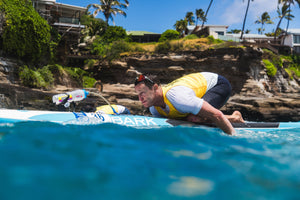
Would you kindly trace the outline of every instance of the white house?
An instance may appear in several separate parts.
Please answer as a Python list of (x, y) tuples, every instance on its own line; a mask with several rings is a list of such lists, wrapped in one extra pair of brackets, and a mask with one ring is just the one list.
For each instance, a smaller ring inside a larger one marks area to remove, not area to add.
[[(230, 26), (224, 25), (204, 25), (203, 30), (204, 30), (208, 33), (207, 34), (212, 36), (216, 39), (220, 38), (218, 37), (226, 35), (227, 29)], [(190, 25), (192, 26), (188, 26), (187, 29), (188, 29), (187, 34), (196, 34), (201, 31), (201, 26), (197, 25), (199, 26)]]
[[(281, 35), (280, 38), (282, 39), (280, 44), (290, 46), (293, 50), (295, 52), (300, 54), (300, 29), (288, 29), (288, 31)], [(284, 34), (286, 33), (286, 35)]]
[(219, 39), (225, 40), (229, 40), (238, 41), (236, 42), (244, 41), (252, 43), (257, 43), (266, 42), (271, 43), (274, 39), (274, 37), (269, 37), (263, 34), (243, 34), (243, 38), (242, 40), (240, 39), (241, 35), (241, 33), (234, 34), (228, 33), (227, 33), (225, 37), (220, 37)]
[(32, 0), (33, 5), (37, 12), (44, 18), (48, 21), (49, 25), (53, 26), (54, 27), (63, 35), (67, 34), (75, 39), (77, 39), (80, 34), (81, 29), (85, 28), (86, 27), (80, 24), (80, 19), (82, 15), (84, 15), (87, 10), (87, 8), (83, 7), (75, 6), (67, 4), (57, 3), (56, 0)]

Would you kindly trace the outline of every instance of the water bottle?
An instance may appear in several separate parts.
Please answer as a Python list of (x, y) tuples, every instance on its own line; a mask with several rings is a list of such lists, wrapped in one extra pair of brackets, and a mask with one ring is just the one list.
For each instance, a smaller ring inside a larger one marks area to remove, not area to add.
[(68, 92), (61, 94), (54, 95), (52, 98), (54, 104), (55, 103), (57, 105), (64, 103), (67, 108), (69, 104), (70, 106), (70, 102), (73, 102), (80, 101), (86, 98), (89, 93), (85, 90), (83, 89), (79, 89), (74, 91)]

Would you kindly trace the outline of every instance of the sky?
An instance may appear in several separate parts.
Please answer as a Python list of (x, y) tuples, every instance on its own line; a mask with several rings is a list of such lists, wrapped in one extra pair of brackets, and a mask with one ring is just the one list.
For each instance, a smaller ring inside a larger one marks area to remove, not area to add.
[[(127, 17), (117, 15), (114, 19), (116, 26), (121, 26), (128, 31), (147, 31), (157, 33), (162, 33), (168, 29), (175, 29), (174, 26), (177, 20), (185, 19), (184, 18), (187, 12), (193, 12), (195, 15), (195, 10), (202, 8), (205, 12), (211, 0), (147, 0), (128, 0), (130, 5), (125, 11), (127, 13)], [(206, 25), (228, 25), (228, 31), (235, 29), (242, 29), (242, 26), (247, 4), (247, 0), (214, 0), (208, 13)], [(249, 29), (253, 34), (258, 33), (257, 29), (262, 25), (253, 23), (266, 11), (268, 12), (274, 24), (270, 24), (265, 25), (265, 33), (274, 31), (279, 20), (277, 17), (277, 4), (278, 0), (255, 0), (250, 3), (245, 29), (245, 30)], [(89, 4), (99, 4), (100, 0), (56, 0), (56, 2), (61, 3), (85, 7)], [(292, 8), (292, 13), (295, 17), (291, 22), (290, 20), (289, 28), (296, 28), (300, 29), (300, 9), (298, 5), (294, 5)], [(286, 25), (285, 19), (281, 24), (281, 28), (285, 29)], [(102, 13), (101, 13), (96, 16), (98, 18), (105, 19)], [(111, 20), (108, 24), (112, 24)]]

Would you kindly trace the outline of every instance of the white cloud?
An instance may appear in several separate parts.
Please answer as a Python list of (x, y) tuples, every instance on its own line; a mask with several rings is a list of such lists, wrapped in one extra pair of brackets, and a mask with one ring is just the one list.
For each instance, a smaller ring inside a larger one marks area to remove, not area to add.
[[(225, 24), (229, 24), (230, 25), (240, 23), (244, 22), (243, 21), (246, 10), (248, 0), (243, 0), (245, 1), (239, 0), (235, 0), (233, 1), (228, 1), (229, 6), (228, 7), (224, 9), (224, 13), (222, 16), (222, 18)], [(249, 18), (255, 19), (259, 16), (261, 16), (263, 12), (271, 12), (276, 11), (277, 7), (277, 0), (253, 0), (255, 1), (250, 1), (250, 5), (248, 13), (247, 19), (251, 19)], [(231, 4), (229, 3), (232, 2)]]

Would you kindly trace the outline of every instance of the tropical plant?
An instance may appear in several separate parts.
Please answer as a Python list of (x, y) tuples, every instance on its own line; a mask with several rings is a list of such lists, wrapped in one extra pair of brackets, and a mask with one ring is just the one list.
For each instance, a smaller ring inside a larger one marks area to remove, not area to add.
[(188, 23), (187, 20), (183, 19), (185, 20), (182, 19), (182, 20), (175, 21), (177, 22), (174, 24), (174, 26), (177, 32), (178, 31), (183, 38), (185, 34), (186, 29), (187, 31), (187, 27)]
[(101, 37), (103, 41), (103, 42), (107, 43), (111, 43), (115, 41), (121, 40), (125, 40), (128, 41), (129, 39), (128, 35), (127, 35), (126, 31), (123, 27), (117, 26), (108, 26), (104, 34)]
[(164, 32), (162, 34), (159, 40), (159, 42), (163, 42), (168, 40), (177, 39), (179, 38), (180, 33), (178, 31), (169, 29)]
[(53, 75), (48, 66), (46, 66), (42, 68), (35, 70), (37, 69), (31, 69), (27, 66), (25, 65), (19, 69), (19, 77), (21, 81), (21, 83), (25, 86), (33, 88), (41, 88), (48, 89), (53, 86), (54, 80), (54, 79)]
[(290, 14), (290, 10), (288, 6), (289, 5), (284, 4), (280, 9), (279, 4), (277, 8), (277, 12), (279, 19), (278, 24), (277, 24), (274, 36), (274, 41), (276, 41), (276, 36), (277, 38), (279, 28), (281, 23), (283, 19), (292, 20), (290, 19), (294, 17), (294, 16)]
[(233, 33), (237, 34), (241, 32), (241, 30), (239, 29), (231, 29), (231, 30), (227, 32), (229, 33)]
[(35, 10), (32, 5), (31, 1), (23, 0), (2, 0), (2, 4), (0, 4), (0, 12), (4, 13), (5, 17), (4, 28), (2, 36), (2, 40), (0, 43), (2, 43), (4, 52), (23, 59), (26, 59), (26, 61), (34, 62), (38, 63), (43, 56), (48, 56), (50, 49), (51, 36), (50, 32), (51, 28), (48, 24)]
[[(287, 5), (288, 7), (288, 14), (290, 14), (291, 10), (290, 8), (293, 3), (294, 6), (295, 2), (296, 2), (300, 8), (300, 0), (278, 0), (278, 4), (280, 4)], [(287, 18), (288, 21), (287, 22), (286, 32), (287, 32), (289, 25), (289, 21), (293, 19), (290, 18)]]
[(100, 4), (90, 4), (88, 7), (88, 9), (92, 6), (95, 10), (93, 14), (94, 17), (96, 17), (100, 11), (101, 12), (103, 13), (106, 20), (107, 25), (109, 21), (110, 18), (112, 20), (114, 25), (115, 25), (113, 17), (113, 15), (115, 16), (118, 14), (120, 14), (126, 17), (127, 15), (125, 11), (122, 9), (127, 9), (127, 8), (129, 5), (129, 1), (127, 0), (121, 1), (123, 0), (100, 0)]
[(261, 24), (261, 28), (258, 29), (260, 34), (263, 34), (264, 30), (265, 30), (264, 27), (265, 24), (274, 24), (274, 23), (271, 19), (269, 14), (267, 13), (269, 12), (265, 12), (261, 15), (262, 16), (258, 18), (255, 22), (257, 24)]
[(81, 24), (85, 25), (86, 27), (84, 31), (85, 35), (91, 36), (92, 37), (97, 35), (101, 35), (100, 36), (104, 34), (106, 29), (107, 29), (107, 23), (101, 19), (100, 18), (96, 18), (92, 15), (83, 15), (80, 20)]
[(198, 20), (203, 21), (201, 22), (206, 22), (205, 13), (202, 9), (196, 9), (196, 13), (195, 11), (196, 17), (196, 27), (198, 23)]
[(195, 18), (193, 12), (187, 12), (185, 18), (187, 21), (189, 25), (194, 25), (195, 21)]
[(209, 5), (205, 13), (204, 17), (205, 21), (202, 21), (202, 30), (204, 26), (204, 24), (207, 20), (207, 15), (210, 8), (212, 4), (213, 0), (211, 0)]

